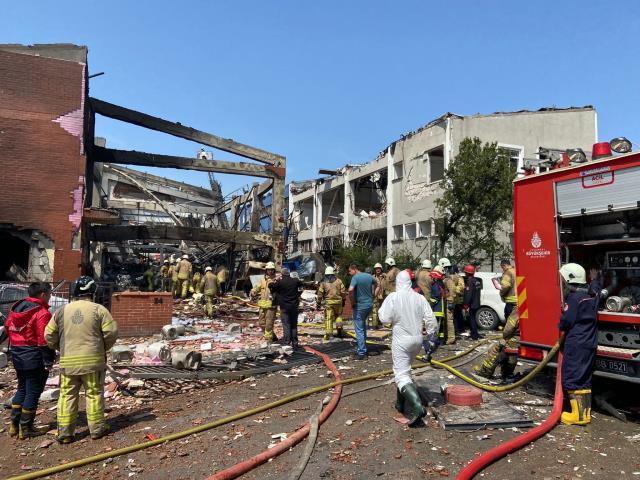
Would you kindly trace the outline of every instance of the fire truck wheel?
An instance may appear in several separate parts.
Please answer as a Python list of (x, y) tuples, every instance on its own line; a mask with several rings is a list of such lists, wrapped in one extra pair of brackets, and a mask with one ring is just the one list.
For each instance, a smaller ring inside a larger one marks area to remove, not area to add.
[(480, 330), (493, 330), (497, 329), (500, 323), (499, 315), (491, 308), (485, 306), (478, 309), (476, 316), (476, 321)]

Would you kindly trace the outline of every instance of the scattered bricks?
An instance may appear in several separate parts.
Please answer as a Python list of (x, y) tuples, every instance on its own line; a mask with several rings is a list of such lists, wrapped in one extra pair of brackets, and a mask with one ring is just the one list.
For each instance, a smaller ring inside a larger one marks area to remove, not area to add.
[(173, 301), (171, 293), (153, 292), (123, 292), (112, 295), (112, 316), (118, 323), (119, 331), (121, 337), (134, 336), (146, 336), (158, 333), (166, 325), (170, 324), (172, 317)]

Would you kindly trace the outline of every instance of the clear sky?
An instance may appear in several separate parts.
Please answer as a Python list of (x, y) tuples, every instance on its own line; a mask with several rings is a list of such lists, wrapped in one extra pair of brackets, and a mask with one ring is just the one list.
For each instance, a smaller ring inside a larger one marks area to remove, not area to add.
[[(4, 1), (0, 15), (0, 42), (25, 44), (65, 42), (88, 45), (90, 73), (106, 72), (90, 81), (90, 95), (287, 156), (288, 180), (316, 178), (318, 169), (367, 162), (398, 137), (449, 111), (464, 114), (539, 108), (593, 105), (597, 108), (600, 140), (622, 135), (640, 143), (640, 3), (636, 1), (401, 1), (364, 0), (318, 1), (284, 0), (172, 1), (149, 0), (57, 1)], [(102, 118), (97, 125), (97, 135), (106, 136), (110, 147), (193, 157), (199, 148), (197, 144)], [(154, 173), (201, 185), (209, 183), (204, 173), (156, 169)], [(225, 194), (256, 179), (219, 175)], [(236, 159), (225, 152), (215, 152), (215, 159)]]

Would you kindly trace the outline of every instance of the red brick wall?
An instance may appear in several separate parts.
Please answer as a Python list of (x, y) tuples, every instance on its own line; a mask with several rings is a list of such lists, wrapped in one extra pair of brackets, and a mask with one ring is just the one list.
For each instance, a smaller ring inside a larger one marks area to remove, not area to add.
[(120, 336), (143, 336), (161, 333), (161, 328), (165, 325), (171, 324), (173, 309), (173, 299), (171, 293), (139, 292), (124, 292), (114, 294), (112, 298), (111, 312), (113, 317), (118, 323)]
[(80, 274), (80, 249), (72, 247), (72, 238), (79, 227), (78, 198), (82, 199), (85, 170), (85, 158), (82, 144), (85, 101), (86, 64), (31, 55), (0, 51), (0, 205), (0, 223), (13, 225), (17, 228), (38, 229), (55, 243), (54, 280), (74, 280)]

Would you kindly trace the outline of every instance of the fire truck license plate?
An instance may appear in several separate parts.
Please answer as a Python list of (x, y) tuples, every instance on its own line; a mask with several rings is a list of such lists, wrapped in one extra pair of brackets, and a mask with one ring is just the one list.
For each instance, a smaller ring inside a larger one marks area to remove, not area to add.
[(627, 366), (626, 362), (620, 361), (600, 359), (596, 359), (596, 367), (601, 370), (612, 372), (621, 373), (627, 373)]

